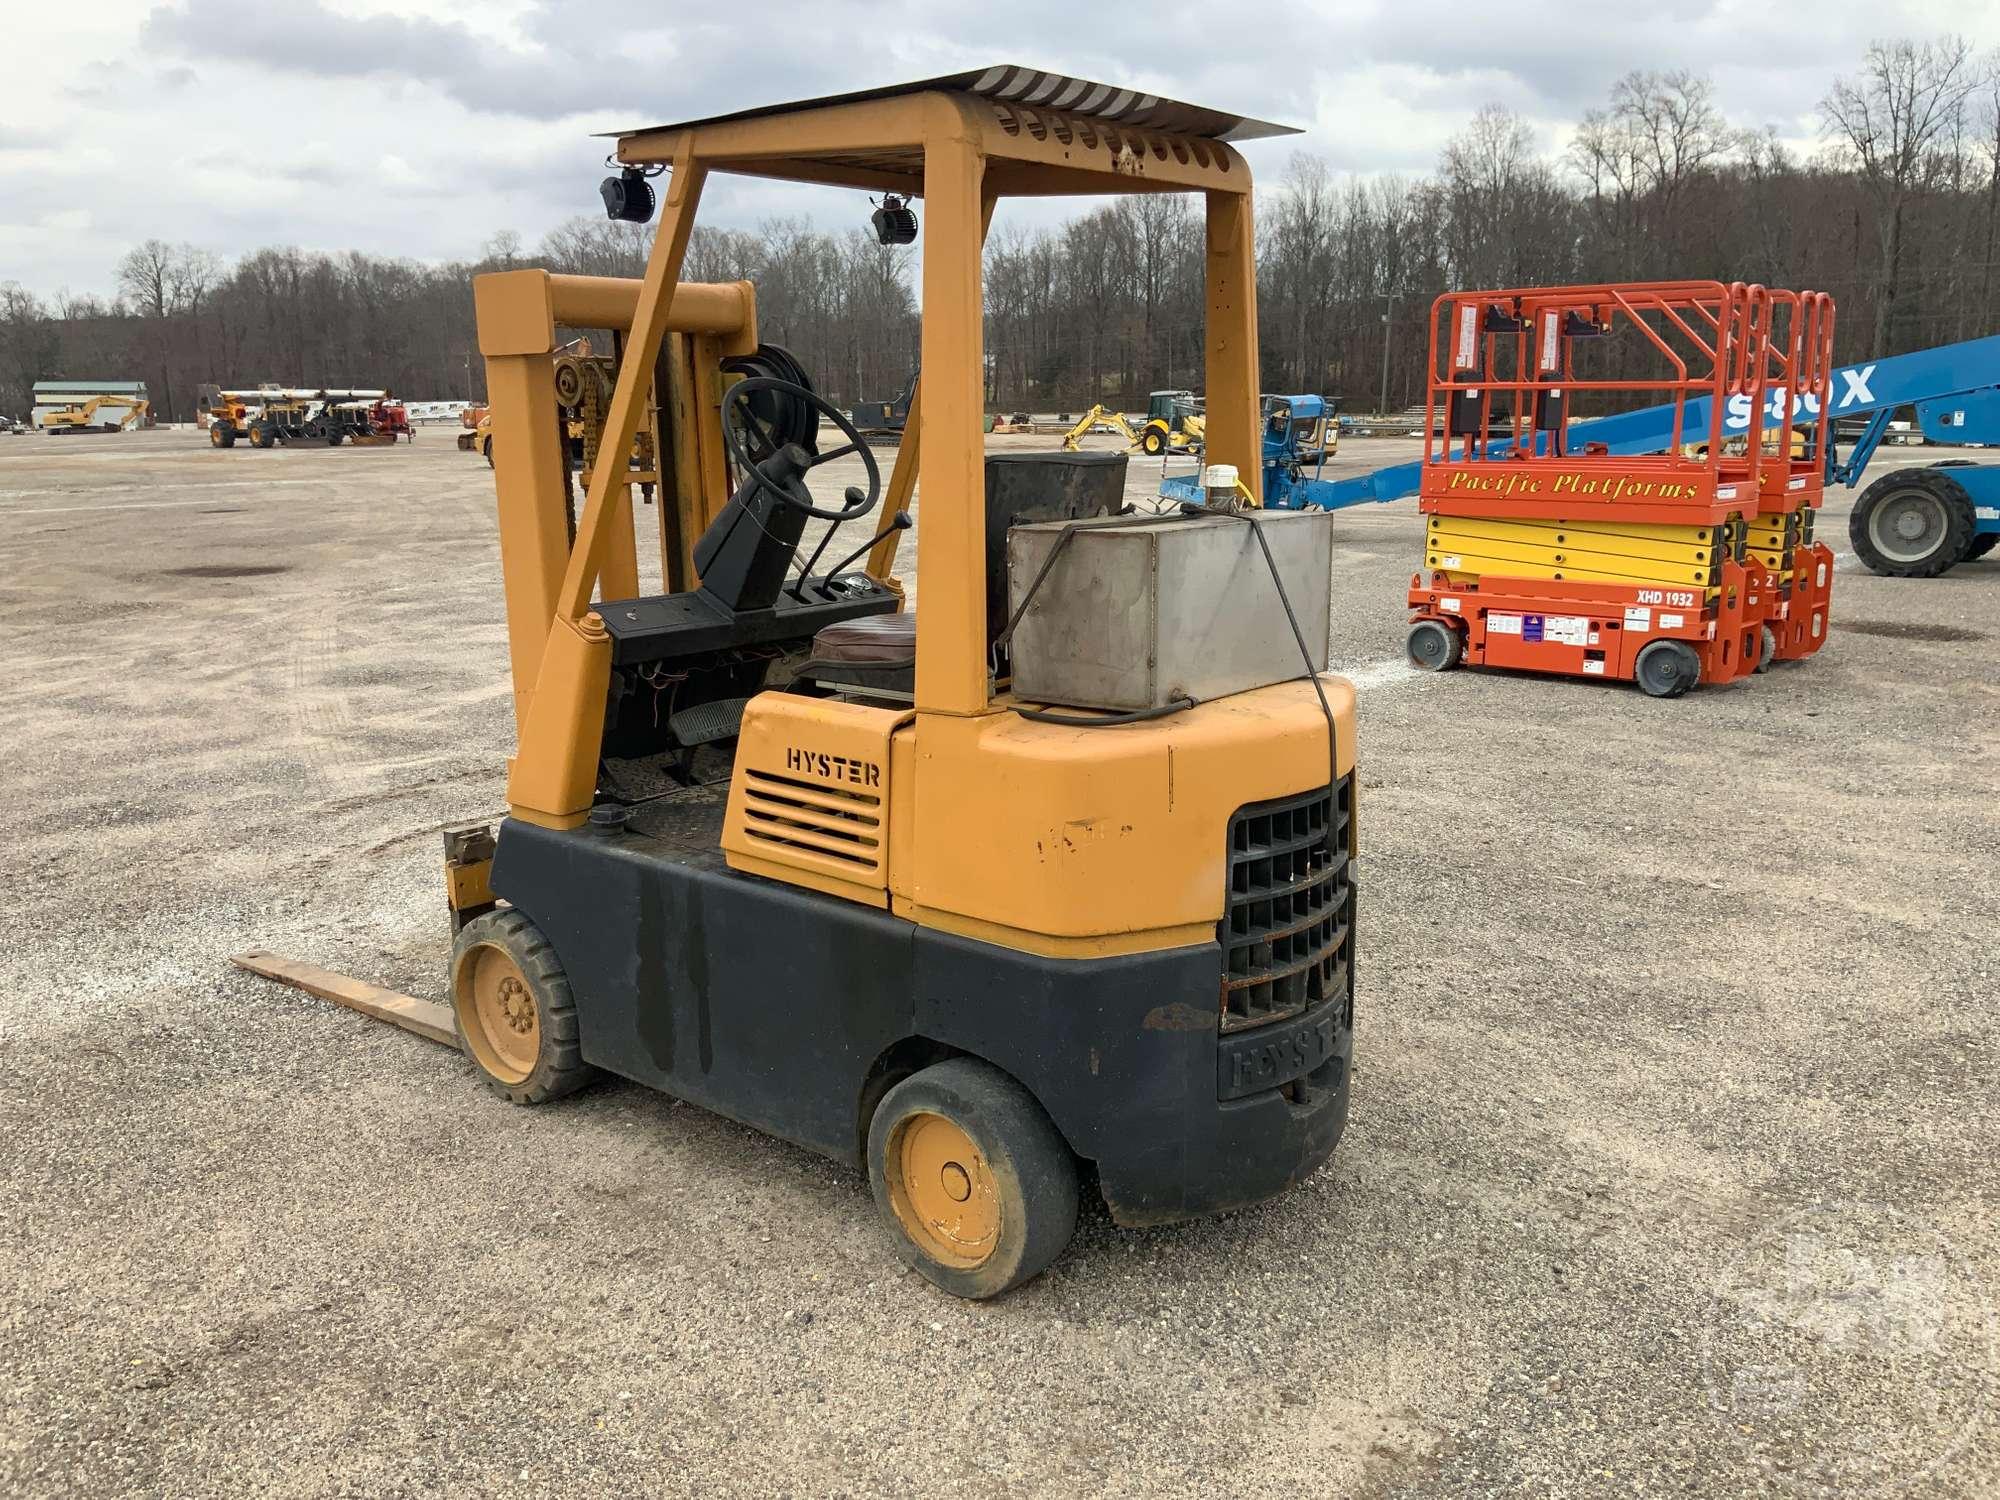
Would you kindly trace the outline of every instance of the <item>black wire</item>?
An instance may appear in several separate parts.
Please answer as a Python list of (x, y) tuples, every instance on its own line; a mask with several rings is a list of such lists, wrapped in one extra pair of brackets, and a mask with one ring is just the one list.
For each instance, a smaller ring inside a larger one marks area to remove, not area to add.
[(1233, 516), (1246, 522), (1258, 542), (1305, 667), (1305, 675), (1312, 683), (1327, 727), (1329, 764), (1328, 807), (1324, 848), (1330, 866), (1335, 857), (1334, 839), (1338, 810), (1338, 762), (1336, 722), (1316, 668), (1259, 521), (1246, 511), (1213, 510), (1193, 504), (1182, 507), (1188, 515), (1211, 514)]
[(1080, 727), (1095, 727), (1130, 724), (1169, 716), (1195, 707), (1199, 701), (1189, 696), (1179, 696), (1162, 705), (1120, 713), (1110, 713), (1089, 717), (1016, 707), (1014, 711), (1021, 718), (1034, 722)]
[(1244, 520), (1258, 541), (1287, 619), (1301, 653), (1306, 675), (1313, 685), (1328, 729), (1329, 777), (1328, 790), (1331, 803), (1327, 819), (1326, 849), (1330, 860), (1333, 855), (1333, 833), (1337, 810), (1338, 759), (1336, 721), (1326, 696), (1319, 672), (1315, 666), (1259, 521), (1247, 512), (1210, 512), (1216, 514), (1233, 514)]
[[(1026, 611), (1073, 536), (1084, 523), (1080, 520), (1067, 524), (1019, 604), (1012, 612), (1005, 626), (989, 648), (989, 675), (997, 683), (1000, 654), (1009, 644)], [(1127, 517), (1123, 526), (1092, 525), (1094, 530), (1114, 530), (1135, 528), (1181, 518), (1174, 511), (1160, 514)], [(1182, 707), (1194, 706), (1191, 699), (1183, 703)], [(1108, 719), (1089, 722), (1113, 722)]]
[[(1247, 511), (1217, 510), (1189, 502), (1168, 513), (1130, 517), (1123, 526), (1093, 526), (1093, 530), (1116, 530), (1210, 515), (1242, 519), (1256, 539), (1301, 657), (1306, 677), (1312, 684), (1327, 727), (1329, 772), (1325, 848), (1329, 862), (1335, 857), (1334, 839), (1338, 818), (1338, 764), (1337, 723), (1314, 661), (1259, 520)], [(1183, 695), (1164, 705), (1123, 713), (1086, 717), (1015, 707), (1016, 715), (1032, 722), (1078, 727), (1108, 727), (1160, 719), (1197, 706), (1197, 699)], [(989, 670), (997, 680), (999, 653), (1009, 643), (1027, 609), (1082, 522), (1071, 522), (1064, 530), (989, 652)]]
[[(1215, 510), (1199, 505), (1187, 504), (1166, 512), (1129, 518), (1125, 526), (1093, 526), (1093, 530), (1115, 530), (1208, 515), (1227, 516), (1244, 521), (1256, 537), (1281, 604), (1328, 727), (1331, 780), (1337, 781), (1337, 724), (1260, 523), (1247, 512)], [(1081, 522), (1067, 525), (989, 652), (989, 668), (997, 678), (999, 653), (1010, 641), (1026, 611)], [(1183, 695), (1166, 704), (1128, 714), (1084, 718), (1016, 708), (1015, 713), (1035, 721), (1091, 726), (1124, 724), (1165, 716), (1194, 707), (1199, 700)]]
[[(1247, 511), (1214, 510), (1193, 503), (1165, 515), (1135, 518), (1130, 524), (1152, 524), (1159, 521), (1208, 515), (1227, 516), (1244, 521), (1256, 539), (1301, 657), (1307, 679), (1312, 683), (1327, 728), (1329, 767), (1328, 795), (1330, 803), (1326, 823), (1325, 848), (1329, 860), (1335, 857), (1334, 840), (1338, 808), (1338, 765), (1337, 724), (1320, 677), (1259, 520)], [(1120, 725), (1164, 717), (1196, 706), (1197, 700), (1182, 696), (1165, 705), (1124, 714), (1087, 718), (1016, 708), (1015, 713), (1030, 721), (1084, 727)], [(992, 649), (995, 673), (1000, 645), (1010, 639), (1024, 612), (1079, 523), (1072, 523), (1064, 532)]]

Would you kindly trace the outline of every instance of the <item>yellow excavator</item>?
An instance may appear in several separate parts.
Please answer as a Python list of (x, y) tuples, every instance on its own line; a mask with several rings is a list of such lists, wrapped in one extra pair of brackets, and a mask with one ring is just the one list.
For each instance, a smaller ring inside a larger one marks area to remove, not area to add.
[[(406, 996), (372, 1011), (460, 1044), (495, 1094), (537, 1106), (610, 1074), (643, 1083), (866, 1171), (887, 1235), (914, 1270), (954, 1295), (988, 1298), (1037, 1275), (1070, 1240), (1086, 1184), (1124, 1225), (1226, 1212), (1290, 1190), (1330, 1156), (1346, 1122), (1352, 1061), (1356, 744), (1352, 685), (1325, 672), (1332, 534), (1325, 513), (1261, 511), (1221, 491), (1166, 516), (1127, 512), (1124, 453), (984, 451), (981, 250), (997, 202), (1011, 196), (1192, 192), (1205, 204), (1207, 450), (1258, 498), (1260, 429), (1251, 170), (1232, 142), (1287, 131), (1234, 113), (1017, 67), (997, 66), (914, 83), (622, 132), (604, 198), (614, 218), (660, 219), (644, 278), (624, 281), (517, 269), (478, 276), (474, 300), (498, 443), (492, 454), (516, 731), (502, 821), (446, 834), (452, 1024), (412, 1021)], [(921, 379), (892, 471), (884, 476), (862, 431), (759, 333), (755, 286), (679, 280), (707, 184), (729, 173), (877, 194), (876, 235), (907, 244), (923, 211)], [(559, 327), (609, 331), (614, 352), (597, 451), (623, 454), (643, 435), (658, 456), (658, 593), (641, 589), (631, 469), (595, 464), (574, 512), (558, 391)], [(914, 536), (921, 616), (906, 609), (893, 569), (904, 533)]]
[(1206, 422), (1200, 399), (1189, 391), (1157, 391), (1150, 394), (1148, 413), (1144, 423), (1135, 430), (1127, 417), (1100, 404), (1092, 407), (1063, 437), (1063, 448), (1077, 452), (1084, 437), (1100, 426), (1109, 426), (1126, 438), (1128, 445), (1152, 457), (1168, 453), (1183, 454), (1201, 447)]
[(142, 398), (113, 394), (100, 394), (90, 396), (47, 410), (42, 417), (43, 430), (51, 435), (92, 432), (108, 433), (128, 430), (146, 425), (150, 410), (149, 402)]

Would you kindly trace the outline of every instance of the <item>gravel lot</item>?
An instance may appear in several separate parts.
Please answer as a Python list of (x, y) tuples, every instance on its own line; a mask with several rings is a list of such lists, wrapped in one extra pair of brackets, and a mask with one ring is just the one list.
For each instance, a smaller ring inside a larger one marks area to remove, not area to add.
[[(228, 955), (256, 946), (436, 996), (447, 951), (435, 829), (500, 809), (511, 722), (488, 470), (439, 428), (396, 450), (210, 451), (198, 433), (0, 440), (0, 878), (10, 912), (0, 982), (8, 1086), (0, 1098), (0, 1489), (10, 1495), (1466, 1495), (2000, 1494), (1994, 910), (2000, 897), (2000, 556), (1925, 583), (1876, 579), (1842, 557), (1831, 645), (1811, 661), (1666, 704), (1614, 685), (1402, 668), (1403, 591), (1421, 548), (1413, 502), (1344, 513), (1337, 522), (1334, 657), (1360, 684), (1363, 843), (1358, 1068), (1352, 1129), (1330, 1166), (1283, 1201), (1221, 1221), (1126, 1233), (1095, 1212), (1053, 1272), (996, 1305), (957, 1304), (899, 1267), (858, 1175), (636, 1087), (610, 1085), (541, 1111), (492, 1100), (457, 1055), (230, 969)], [(1350, 441), (1341, 468), (1372, 468), (1416, 446)], [(1837, 493), (1820, 530), (1844, 554), (1848, 493)]]

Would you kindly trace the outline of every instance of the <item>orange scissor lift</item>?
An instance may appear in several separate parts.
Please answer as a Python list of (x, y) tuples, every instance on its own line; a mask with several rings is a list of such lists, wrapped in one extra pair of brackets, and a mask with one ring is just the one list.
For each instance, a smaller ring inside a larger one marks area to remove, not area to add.
[[(1811, 540), (1811, 513), (1822, 503), (1834, 305), (1827, 294), (1689, 281), (1450, 293), (1433, 303), (1427, 442), (1418, 495), (1426, 521), (1426, 569), (1411, 580), (1409, 657), (1427, 671), (1464, 664), (1633, 681), (1655, 696), (1679, 696), (1698, 682), (1723, 683), (1814, 652), (1824, 643), (1833, 556)], [(1664, 452), (1614, 454), (1605, 443), (1570, 443), (1571, 415), (1600, 415), (1636, 400), (1670, 405), (1672, 440)], [(1724, 414), (1749, 419), (1746, 435), (1724, 439)], [(1788, 437), (1795, 405), (1807, 424)]]

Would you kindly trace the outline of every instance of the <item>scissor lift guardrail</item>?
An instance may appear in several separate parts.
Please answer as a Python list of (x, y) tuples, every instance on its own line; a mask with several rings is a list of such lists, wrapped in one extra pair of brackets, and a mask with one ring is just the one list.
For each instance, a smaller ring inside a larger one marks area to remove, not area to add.
[[(1808, 518), (1823, 493), (1830, 414), (1820, 409), (1802, 442), (1789, 440), (1786, 392), (1804, 389), (1827, 407), (1834, 311), (1826, 294), (1711, 282), (1666, 282), (1447, 294), (1434, 303), (1424, 459), (1412, 468), (1427, 524), (1425, 570), (1412, 578), (1410, 656), (1418, 666), (1440, 670), (1462, 663), (1635, 681), (1655, 696), (1677, 696), (1697, 683), (1733, 681), (1778, 660), (1809, 655), (1824, 643), (1832, 556), (1808, 539)], [(1642, 391), (1667, 394), (1647, 448), (1621, 453), (1567, 417), (1573, 399)], [(1742, 438), (1733, 441), (1726, 419), (1739, 408), (1745, 417)]]

